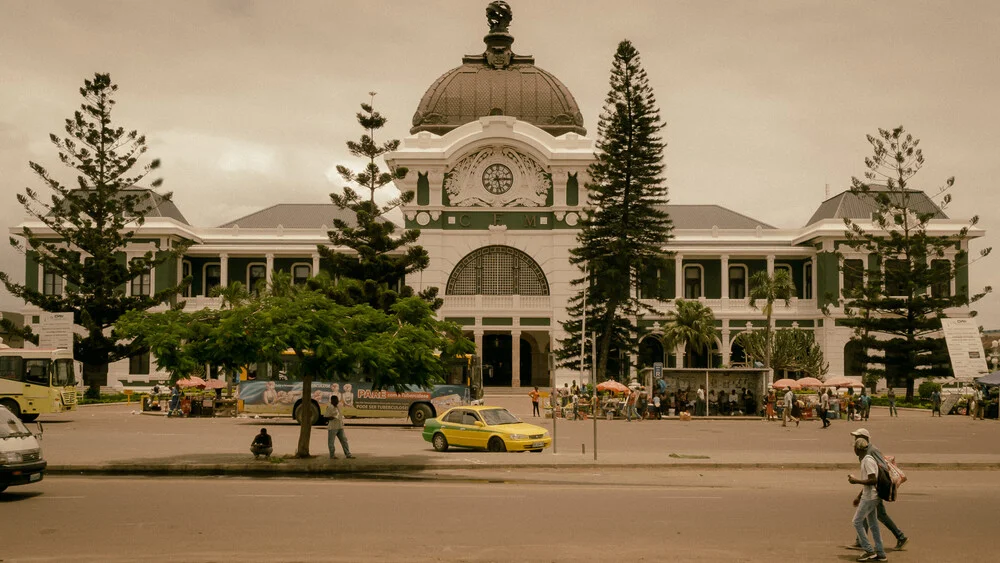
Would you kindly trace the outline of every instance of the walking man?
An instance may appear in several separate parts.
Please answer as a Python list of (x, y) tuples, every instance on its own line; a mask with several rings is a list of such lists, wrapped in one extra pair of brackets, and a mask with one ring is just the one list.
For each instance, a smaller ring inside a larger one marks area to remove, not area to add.
[(859, 398), (859, 414), (862, 420), (867, 421), (869, 412), (870, 404), (870, 397), (867, 393), (865, 389), (862, 389), (861, 394)]
[(823, 424), (822, 428), (826, 428), (830, 426), (830, 423), (828, 419), (828, 413), (830, 406), (830, 395), (831, 391), (827, 390), (826, 394), (821, 392), (820, 399), (820, 416)]
[(891, 418), (893, 416), (898, 417), (898, 412), (896, 408), (896, 396), (893, 388), (889, 387), (887, 394), (887, 397), (889, 405), (889, 414)]
[(529, 397), (531, 398), (533, 413), (533, 417), (540, 417), (539, 404), (539, 398), (540, 394), (537, 386), (536, 385), (530, 393), (529, 391)]
[[(858, 542), (865, 553), (859, 557), (857, 561), (887, 561), (881, 538), (877, 517), (877, 510), (879, 498), (876, 491), (878, 468), (874, 457), (868, 453), (868, 442), (862, 438), (856, 438), (854, 444), (854, 451), (861, 462), (861, 477), (848, 476), (849, 484), (861, 484), (863, 488), (853, 503), (857, 508), (853, 520)], [(869, 541), (864, 526), (867, 521), (874, 542), (874, 546)]]
[[(898, 541), (895, 547), (897, 551), (902, 549), (908, 541), (908, 537), (901, 531), (888, 514), (885, 508), (885, 504), (883, 500), (878, 498), (876, 493), (877, 502), (876, 515), (878, 521), (888, 529)], [(869, 430), (861, 428), (851, 433), (851, 436), (856, 440), (860, 439), (865, 441), (867, 445), (867, 454), (872, 456), (876, 460), (876, 464), (884, 467), (886, 463), (883, 455), (879, 449), (872, 444)], [(855, 545), (858, 549), (862, 548), (860, 541), (856, 539)], [(869, 525), (865, 522), (864, 526), (866, 533)]]
[(942, 400), (939, 390), (935, 389), (931, 394), (932, 410), (932, 418), (936, 412), (940, 418), (941, 416), (941, 404)]
[(339, 397), (333, 394), (330, 399), (330, 403), (325, 410), (324, 415), (328, 420), (328, 446), (330, 459), (336, 459), (335, 450), (335, 442), (338, 438), (346, 458), (350, 459), (355, 457), (350, 452), (349, 445), (344, 430), (343, 417), (339, 405)]
[(792, 416), (792, 410), (795, 400), (795, 394), (792, 392), (791, 387), (786, 387), (786, 392), (783, 398), (784, 407), (783, 412), (783, 422), (782, 426), (786, 428), (788, 420), (794, 420), (797, 427), (799, 423), (799, 419)]
[(977, 418), (984, 421), (985, 407), (985, 399), (984, 394), (981, 388), (977, 386), (975, 392), (976, 409), (973, 415), (973, 419)]
[(634, 416), (639, 419), (637, 410), (636, 409), (636, 405), (638, 398), (638, 393), (633, 389), (628, 396), (626, 400), (626, 414), (627, 422), (631, 422), (632, 417)]

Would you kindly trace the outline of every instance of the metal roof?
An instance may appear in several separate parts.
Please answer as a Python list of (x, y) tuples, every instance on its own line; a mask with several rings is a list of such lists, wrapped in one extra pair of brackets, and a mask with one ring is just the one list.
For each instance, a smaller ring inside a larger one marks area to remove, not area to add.
[(660, 207), (668, 213), (675, 229), (710, 229), (714, 227), (721, 229), (755, 229), (759, 226), (763, 229), (776, 229), (773, 226), (718, 205), (677, 205), (669, 204)]
[[(876, 203), (872, 197), (853, 193), (847, 190), (824, 201), (806, 224), (811, 224), (824, 219), (870, 219), (872, 214), (876, 209)], [(909, 197), (908, 206), (916, 213), (934, 213), (934, 219), (948, 219), (947, 215), (924, 192), (917, 190), (907, 190)], [(884, 192), (888, 190), (887, 186), (877, 185), (870, 186), (872, 191)], [(890, 196), (895, 204), (901, 199), (902, 194), (897, 192)]]
[[(146, 192), (149, 197), (145, 200), (149, 202), (148, 208), (145, 211), (145, 218), (158, 217), (162, 217), (171, 218), (185, 225), (189, 224), (175, 203), (165, 195), (156, 192), (148, 188), (136, 187), (131, 187), (121, 191), (138, 192)], [(74, 190), (74, 193), (79, 193), (85, 190)]]
[(329, 228), (333, 228), (333, 218), (339, 218), (353, 225), (355, 215), (349, 210), (343, 210), (331, 203), (301, 203), (299, 204), (277, 204), (220, 225), (221, 228), (230, 228), (236, 226), (243, 228), (257, 228), (264, 229), (281, 227), (292, 229), (318, 229), (325, 225)]

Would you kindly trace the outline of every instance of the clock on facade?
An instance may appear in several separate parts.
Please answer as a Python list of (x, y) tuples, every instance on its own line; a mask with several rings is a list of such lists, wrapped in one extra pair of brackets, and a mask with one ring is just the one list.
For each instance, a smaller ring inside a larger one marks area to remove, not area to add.
[(484, 188), (491, 193), (497, 195), (505, 193), (511, 189), (513, 182), (513, 175), (511, 170), (505, 164), (495, 163), (487, 167), (482, 174), (482, 183)]

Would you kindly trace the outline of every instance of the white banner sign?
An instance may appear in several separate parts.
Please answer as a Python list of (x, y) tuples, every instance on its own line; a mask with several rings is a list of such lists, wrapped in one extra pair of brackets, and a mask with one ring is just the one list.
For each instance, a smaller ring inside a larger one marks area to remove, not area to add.
[(35, 331), (39, 334), (39, 348), (48, 349), (63, 348), (73, 350), (73, 336), (74, 332), (73, 313), (69, 312), (63, 312), (61, 313), (42, 313), (40, 316), (40, 322)]
[(957, 379), (968, 380), (989, 373), (977, 323), (974, 318), (946, 318), (941, 320), (954, 374)]

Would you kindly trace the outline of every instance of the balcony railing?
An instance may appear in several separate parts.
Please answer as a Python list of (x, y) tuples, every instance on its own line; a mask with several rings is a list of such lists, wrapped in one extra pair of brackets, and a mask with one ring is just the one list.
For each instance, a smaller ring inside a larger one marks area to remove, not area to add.
[[(758, 300), (756, 307), (751, 307), (748, 298), (740, 299), (712, 299), (700, 298), (696, 299), (717, 314), (751, 314), (761, 312), (765, 302)], [(774, 312), (778, 314), (816, 314), (818, 305), (816, 299), (804, 299), (792, 298), (787, 306), (784, 301), (776, 301), (774, 305)], [(647, 305), (666, 312), (674, 309), (673, 303), (666, 304), (652, 300), (643, 300)]]
[(475, 312), (480, 311), (489, 311), (493, 312), (510, 311), (551, 311), (551, 296), (543, 296), (499, 295), (460, 295), (458, 296), (444, 296), (444, 309), (450, 312), (465, 311)]

